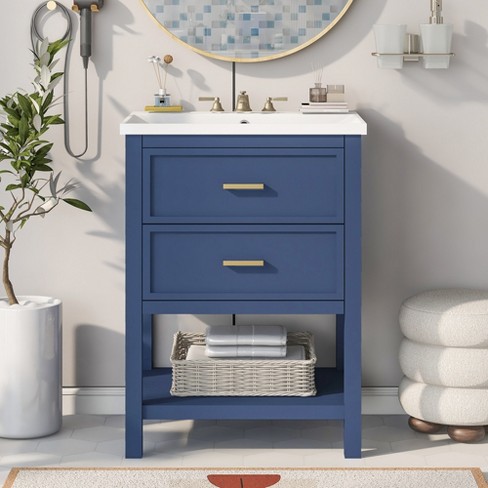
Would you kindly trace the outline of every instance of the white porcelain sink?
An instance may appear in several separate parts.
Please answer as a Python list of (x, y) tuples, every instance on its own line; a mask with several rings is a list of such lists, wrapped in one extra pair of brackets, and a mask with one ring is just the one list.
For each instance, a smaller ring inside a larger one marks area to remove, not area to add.
[(120, 127), (120, 133), (124, 135), (155, 135), (159, 134), (170, 135), (200, 134), (204, 135), (213, 134), (236, 135), (327, 135), (364, 135), (367, 131), (366, 122), (355, 112), (332, 114), (304, 114), (296, 112), (251, 112), (247, 113), (227, 112), (220, 113), (204, 112), (159, 113), (143, 112), (133, 112), (122, 123)]

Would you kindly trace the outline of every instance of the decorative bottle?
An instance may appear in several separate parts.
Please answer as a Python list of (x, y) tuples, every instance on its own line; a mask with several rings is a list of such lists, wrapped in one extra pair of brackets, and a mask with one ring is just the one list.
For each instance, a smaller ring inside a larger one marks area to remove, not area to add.
[(309, 101), (313, 103), (322, 103), (327, 101), (327, 89), (326, 87), (322, 87), (322, 83), (315, 83), (315, 86), (309, 90)]

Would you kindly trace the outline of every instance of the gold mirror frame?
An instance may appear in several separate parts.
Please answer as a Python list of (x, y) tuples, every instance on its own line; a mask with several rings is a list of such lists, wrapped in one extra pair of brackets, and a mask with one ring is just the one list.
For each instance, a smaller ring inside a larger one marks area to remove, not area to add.
[(164, 32), (176, 41), (197, 53), (214, 59), (231, 62), (246, 63), (254, 63), (274, 60), (288, 56), (306, 48), (321, 38), (335, 26), (343, 17), (350, 7), (354, 0), (348, 0), (336, 17), (320, 32), (306, 41), (288, 50), (280, 51), (272, 55), (260, 57), (234, 57), (226, 56), (209, 51), (204, 50), (182, 40), (159, 21), (151, 11), (144, 0), (139, 0), (148, 14)]

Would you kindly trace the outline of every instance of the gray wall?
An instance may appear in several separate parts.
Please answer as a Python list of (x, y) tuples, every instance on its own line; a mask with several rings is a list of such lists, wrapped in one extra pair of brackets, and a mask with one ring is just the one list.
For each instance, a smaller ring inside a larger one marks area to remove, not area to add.
[[(397, 320), (398, 307), (407, 296), (433, 287), (460, 286), (488, 288), (488, 136), (488, 3), (484, 0), (444, 1), (444, 18), (454, 24), (453, 50), (457, 53), (449, 70), (429, 71), (414, 63), (399, 71), (376, 69), (372, 29), (373, 23), (407, 23), (411, 32), (418, 32), (418, 23), (428, 20), (429, 1), (379, 0), (356, 0), (344, 19), (320, 41), (296, 55), (269, 63), (237, 65), (237, 88), (248, 90), (253, 108), (258, 109), (267, 96), (289, 96), (289, 102), (278, 104), (281, 110), (297, 110), (313, 81), (312, 64), (323, 63), (325, 82), (346, 84), (348, 102), (367, 120), (369, 135), (364, 139), (363, 215), (363, 372), (365, 386), (396, 386), (401, 376), (396, 359), (400, 336)], [(119, 133), (119, 123), (129, 113), (151, 102), (156, 85), (147, 56), (171, 53), (175, 59), (168, 87), (174, 98), (190, 109), (207, 110), (207, 103), (197, 102), (200, 95), (219, 95), (226, 109), (231, 108), (231, 65), (199, 56), (167, 37), (148, 16), (138, 1), (107, 0), (104, 10), (94, 18), (95, 51), (89, 73), (91, 126), (90, 130), (91, 148), (86, 161), (76, 162), (64, 152), (61, 127), (52, 131), (51, 137), (56, 143), (53, 157), (66, 178), (74, 176), (83, 184), (78, 194), (94, 208), (93, 215), (62, 207), (45, 219), (32, 222), (21, 232), (13, 259), (13, 277), (19, 294), (45, 294), (60, 297), (64, 303), (64, 385), (69, 386), (116, 386), (124, 384), (124, 142)], [(39, 1), (27, 0), (5, 4), (0, 17), (0, 95), (21, 86), (27, 88), (32, 75), (29, 36), (30, 15)], [(331, 317), (238, 317), (238, 323), (271, 321), (313, 330), (318, 338), (320, 364), (333, 363), (333, 323)], [(167, 363), (168, 349), (164, 344), (178, 327), (187, 330), (201, 329), (206, 323), (230, 323), (230, 317), (162, 316), (156, 322), (160, 346), (157, 363)], [(76, 38), (70, 70), (71, 132), (75, 152), (82, 146), (82, 71)], [(60, 16), (48, 21), (44, 32), (56, 36), (65, 26)]]

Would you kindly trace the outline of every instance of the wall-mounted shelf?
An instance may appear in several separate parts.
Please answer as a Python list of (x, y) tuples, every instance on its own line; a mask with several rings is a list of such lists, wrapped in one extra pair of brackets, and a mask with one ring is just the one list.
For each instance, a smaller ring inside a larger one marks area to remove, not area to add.
[[(418, 61), (423, 58), (434, 58), (440, 56), (449, 56), (451, 57), (455, 56), (455, 53), (404, 53), (403, 56), (404, 61), (413, 62)], [(388, 53), (384, 53), (372, 52), (372, 56), (378, 57), (389, 56), (399, 56), (399, 54)]]
[(396, 69), (402, 69), (404, 61), (409, 62), (417, 62), (421, 60), (424, 68), (429, 69), (445, 69), (449, 67), (450, 59), (455, 55), (451, 52), (451, 46), (453, 30), (453, 24), (444, 24), (442, 14), (442, 0), (431, 0), (431, 15), (428, 23), (419, 24), (420, 34), (407, 33), (407, 24), (374, 24), (374, 31), (377, 51), (371, 54), (377, 58), (377, 64), (379, 68)]

